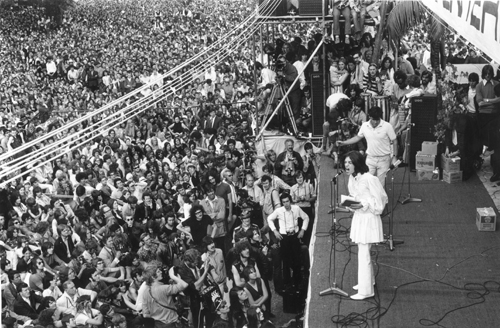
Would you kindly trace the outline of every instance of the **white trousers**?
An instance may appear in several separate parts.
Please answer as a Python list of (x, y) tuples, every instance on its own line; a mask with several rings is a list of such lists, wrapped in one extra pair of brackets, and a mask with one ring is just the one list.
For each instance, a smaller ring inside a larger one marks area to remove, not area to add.
[(365, 244), (359, 243), (358, 246), (358, 293), (362, 295), (371, 295), (374, 293), (374, 289), (373, 285), (375, 280), (371, 258), (370, 254), (371, 244)]

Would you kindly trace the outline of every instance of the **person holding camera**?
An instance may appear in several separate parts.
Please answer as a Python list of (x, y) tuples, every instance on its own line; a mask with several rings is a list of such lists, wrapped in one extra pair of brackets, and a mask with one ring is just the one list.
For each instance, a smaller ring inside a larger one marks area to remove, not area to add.
[(281, 174), (281, 179), (286, 183), (292, 187), (296, 182), (295, 177), (295, 172), (303, 170), (304, 165), (303, 160), (301, 156), (298, 152), (294, 151), (294, 141), (291, 139), (287, 139), (285, 142), (285, 151), (278, 155), (275, 166), (275, 171)]
[(179, 319), (175, 305), (174, 296), (183, 291), (188, 287), (188, 283), (183, 280), (175, 271), (177, 267), (171, 267), (168, 274), (173, 284), (164, 284), (164, 271), (159, 267), (154, 265), (147, 268), (144, 272), (144, 279), (147, 287), (143, 295), (143, 303), (142, 308), (144, 317), (154, 319), (155, 323), (154, 327), (160, 328), (174, 327), (178, 320)]
[(182, 265), (178, 269), (179, 275), (188, 285), (185, 289), (184, 294), (190, 298), (190, 308), (192, 315), (194, 328), (202, 328), (205, 320), (207, 320), (207, 326), (213, 322), (211, 318), (209, 309), (201, 309), (202, 299), (200, 292), (207, 276), (214, 268), (209, 263), (208, 258), (204, 263), (202, 271), (199, 267), (199, 263), (201, 262), (201, 254), (195, 249), (190, 249), (185, 252)]
[(301, 95), (300, 82), (298, 81), (292, 86), (293, 82), (298, 78), (298, 72), (295, 66), (290, 63), (284, 56), (279, 56), (276, 62), (276, 81), (284, 87), (286, 93), (289, 88), (291, 88), (288, 98), (292, 112), (294, 116), (292, 119), (298, 118), (301, 106)]
[(100, 252), (98, 257), (102, 259), (104, 263), (107, 268), (112, 268), (117, 267), (121, 259), (122, 254), (120, 250), (116, 250), (113, 240), (113, 236), (109, 235), (102, 238), (103, 245), (104, 245)]
[(293, 185), (290, 193), (293, 202), (303, 210), (308, 216), (311, 220), (305, 233), (304, 238), (304, 244), (308, 246), (311, 237), (314, 220), (313, 209), (313, 204), (317, 198), (315, 189), (309, 182), (305, 181), (304, 172), (298, 171), (296, 175), (297, 184)]

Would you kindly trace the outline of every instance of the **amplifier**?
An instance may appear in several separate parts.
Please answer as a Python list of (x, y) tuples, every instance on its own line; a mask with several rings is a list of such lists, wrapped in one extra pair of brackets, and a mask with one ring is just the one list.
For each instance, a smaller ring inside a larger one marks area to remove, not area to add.
[(414, 124), (411, 129), (410, 144), (411, 148), (410, 157), (410, 168), (415, 170), (415, 157), (421, 146), (423, 141), (433, 141), (437, 139), (434, 135), (435, 127), (437, 123), (437, 96), (424, 96), (422, 97), (416, 97), (411, 99), (412, 106), (411, 109), (411, 122)]
[(327, 92), (324, 96), (323, 83), (323, 73), (311, 73), (311, 81), (310, 85), (311, 89), (312, 119), (312, 132), (313, 136), (317, 137), (323, 135), (323, 123), (325, 122), (326, 112), (326, 99), (329, 95), (329, 79), (328, 79), (326, 88)]

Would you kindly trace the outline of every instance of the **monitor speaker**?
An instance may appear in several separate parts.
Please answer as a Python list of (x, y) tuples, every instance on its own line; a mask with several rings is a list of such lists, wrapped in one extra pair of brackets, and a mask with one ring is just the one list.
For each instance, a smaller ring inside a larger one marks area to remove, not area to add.
[(328, 1), (318, 0), (299, 0), (299, 15), (302, 16), (322, 16), (323, 12), (322, 7), (323, 1), (325, 4), (325, 15), (328, 15), (328, 9), (327, 7)]
[(410, 144), (411, 147), (410, 152), (410, 167), (413, 171), (415, 169), (416, 153), (421, 150), (422, 141), (435, 141), (436, 139), (434, 133), (437, 122), (437, 96), (425, 96), (423, 97), (418, 97), (412, 98), (411, 117), (411, 121), (413, 125), (411, 129)]
[[(310, 85), (311, 93), (312, 117), (312, 132), (313, 136), (317, 137), (321, 137), (323, 134), (323, 123), (325, 122), (326, 112), (326, 98), (329, 94), (327, 92), (326, 97), (323, 93), (323, 75), (321, 72), (315, 73), (314, 71), (311, 75), (311, 81)], [(328, 84), (326, 89), (329, 90)]]
[[(287, 0), (275, 0), (271, 1), (265, 0), (259, 0), (259, 6), (261, 6), (264, 2), (268, 3), (263, 7), (259, 9), (259, 15), (266, 17), (269, 16), (286, 16), (287, 14), (287, 6), (288, 8)], [(270, 11), (272, 7), (275, 10)]]

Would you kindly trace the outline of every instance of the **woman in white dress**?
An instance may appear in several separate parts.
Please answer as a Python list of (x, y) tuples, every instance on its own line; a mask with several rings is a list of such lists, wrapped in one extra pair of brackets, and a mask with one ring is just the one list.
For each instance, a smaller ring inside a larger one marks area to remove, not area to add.
[(372, 244), (384, 241), (382, 223), (380, 215), (384, 209), (388, 199), (387, 195), (378, 178), (370, 174), (364, 158), (358, 151), (352, 151), (347, 154), (344, 162), (345, 166), (345, 171), (349, 176), (348, 189), (350, 195), (360, 204), (353, 204), (349, 207), (354, 213), (351, 226), (350, 237), (358, 246), (358, 285), (352, 287), (359, 292), (350, 297), (355, 300), (360, 300), (374, 296), (374, 289), (375, 279), (370, 254), (370, 249)]

